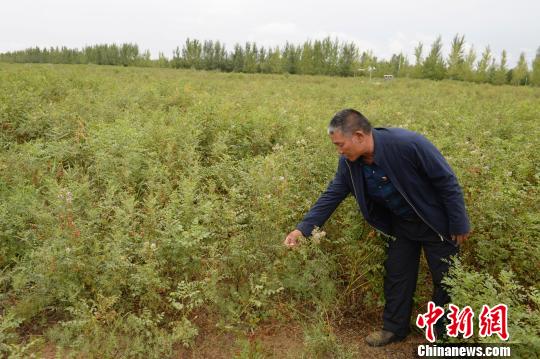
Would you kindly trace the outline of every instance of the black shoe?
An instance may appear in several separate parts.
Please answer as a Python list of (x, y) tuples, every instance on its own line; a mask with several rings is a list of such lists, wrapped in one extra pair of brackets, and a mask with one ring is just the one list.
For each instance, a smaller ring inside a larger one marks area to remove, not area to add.
[(386, 345), (394, 342), (398, 342), (404, 340), (405, 338), (397, 335), (389, 331), (383, 330), (372, 332), (372, 333), (365, 338), (365, 340), (368, 345), (377, 347)]

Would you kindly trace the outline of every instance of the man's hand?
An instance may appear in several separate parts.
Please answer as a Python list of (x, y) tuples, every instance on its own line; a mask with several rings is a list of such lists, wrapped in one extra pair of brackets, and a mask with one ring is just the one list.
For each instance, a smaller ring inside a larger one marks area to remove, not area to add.
[(302, 236), (302, 232), (300, 230), (296, 229), (295, 229), (287, 235), (286, 239), (284, 241), (284, 245), (290, 248), (292, 248), (298, 245), (298, 241), (297, 238), (301, 236)]
[(461, 245), (464, 241), (468, 239), (470, 233), (464, 233), (466, 234), (451, 235), (452, 240), (456, 242), (459, 245)]

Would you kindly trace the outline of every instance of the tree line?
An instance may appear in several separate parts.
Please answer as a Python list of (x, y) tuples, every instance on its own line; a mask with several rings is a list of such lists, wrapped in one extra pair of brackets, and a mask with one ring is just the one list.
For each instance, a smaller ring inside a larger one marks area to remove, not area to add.
[(507, 52), (503, 50), (498, 61), (488, 45), (480, 54), (473, 46), (466, 48), (465, 36), (457, 34), (452, 41), (449, 55), (445, 57), (443, 53), (443, 43), (440, 35), (427, 50), (421, 42), (414, 48), (414, 62), (410, 62), (408, 58), (402, 53), (392, 55), (390, 59), (380, 59), (370, 51), (362, 51), (352, 42), (344, 42), (328, 37), (321, 40), (309, 40), (300, 45), (287, 42), (284, 46), (269, 47), (259, 46), (254, 42), (247, 42), (243, 45), (237, 44), (229, 51), (221, 41), (188, 39), (174, 50), (171, 59), (160, 53), (158, 59), (151, 59), (149, 51), (141, 52), (136, 44), (107, 44), (88, 46), (81, 49), (71, 49), (66, 47), (42, 48), (37, 47), (19, 51), (0, 53), (0, 61), (23, 63), (46, 63), (85, 64), (187, 68), (231, 72), (258, 73), (279, 73), (342, 76), (368, 76), (381, 77), (388, 74), (398, 77), (422, 78), (438, 80), (447, 79), (495, 84), (530, 85), (540, 86), (540, 47), (529, 68), (525, 53), (521, 53), (517, 64), (511, 68), (507, 62)]
[(68, 48), (64, 46), (60, 47), (41, 48), (37, 47), (18, 51), (10, 52), (0, 53), (0, 61), (4, 62), (27, 63), (78, 64), (118, 65), (129, 66), (151, 66), (153, 61), (150, 59), (151, 55), (148, 50), (142, 53), (140, 51), (138, 45), (129, 43), (119, 45), (113, 44), (103, 44), (83, 47), (81, 50)]

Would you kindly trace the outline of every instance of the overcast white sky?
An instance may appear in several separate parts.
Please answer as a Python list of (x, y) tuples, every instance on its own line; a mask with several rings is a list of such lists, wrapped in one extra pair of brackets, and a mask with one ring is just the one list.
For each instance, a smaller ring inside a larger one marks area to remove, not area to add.
[(321, 1), (317, 0), (306, 1), (280, 0), (267, 1), (257, 0), (142, 1), (136, 0), (40, 0), (1, 0), (0, 5), (0, 52), (22, 49), (33, 46), (56, 46), (81, 47), (92, 44), (134, 42), (143, 50), (149, 49), (155, 58), (160, 51), (170, 58), (174, 48), (184, 43), (186, 38), (219, 40), (225, 42), (229, 50), (237, 42), (253, 41), (266, 46), (283, 44), (287, 41), (300, 43), (308, 39), (319, 39), (328, 35), (347, 41), (353, 41), (363, 50), (371, 49), (376, 56), (387, 58), (402, 50), (413, 63), (413, 49), (420, 40), (424, 43), (424, 54), (438, 34), (442, 35), (446, 52), (455, 33), (464, 34), (468, 44), (474, 45), (478, 54), (489, 44), (498, 58), (503, 48), (509, 52), (509, 63), (513, 66), (523, 50), (529, 61), (533, 59), (540, 44), (540, 0), (491, 1), (485, 0), (409, 0), (350, 1), (346, 0)]

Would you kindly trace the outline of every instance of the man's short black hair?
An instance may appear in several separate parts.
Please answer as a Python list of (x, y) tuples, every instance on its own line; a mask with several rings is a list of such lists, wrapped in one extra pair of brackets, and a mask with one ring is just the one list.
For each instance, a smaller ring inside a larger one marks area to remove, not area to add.
[(336, 131), (341, 131), (345, 135), (350, 135), (359, 130), (367, 134), (371, 133), (372, 127), (370, 123), (365, 116), (358, 111), (353, 109), (345, 109), (336, 113), (332, 119), (328, 127), (328, 133), (332, 134)]

